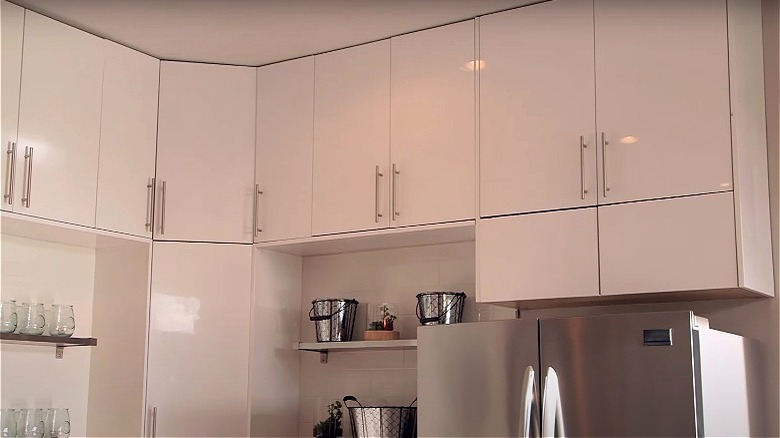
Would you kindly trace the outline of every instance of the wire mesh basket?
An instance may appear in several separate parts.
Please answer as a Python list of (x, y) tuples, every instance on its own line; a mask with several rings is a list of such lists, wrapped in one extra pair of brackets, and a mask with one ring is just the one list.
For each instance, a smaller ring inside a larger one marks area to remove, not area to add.
[(417, 308), (417, 315), (419, 320), (422, 325), (454, 324), (462, 321), (463, 310), (465, 303), (466, 294), (463, 292), (423, 292), (416, 295), (418, 301)]
[[(416, 426), (417, 408), (413, 406), (416, 402), (417, 398), (408, 406), (364, 406), (353, 396), (344, 396), (344, 406), (348, 408), (353, 437), (358, 438), (415, 438), (417, 434)], [(357, 405), (349, 406), (347, 402), (353, 402)]]
[(335, 299), (317, 299), (312, 301), (312, 307), (309, 313), (310, 320), (315, 322), (315, 327), (316, 337), (318, 342), (332, 342), (351, 341), (357, 309), (358, 301), (354, 299), (348, 299), (339, 298)]

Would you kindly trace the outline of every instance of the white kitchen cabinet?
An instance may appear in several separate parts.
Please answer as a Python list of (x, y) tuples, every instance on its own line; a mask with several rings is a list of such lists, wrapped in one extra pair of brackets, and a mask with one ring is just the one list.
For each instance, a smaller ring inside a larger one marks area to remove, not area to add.
[(480, 220), (477, 227), (478, 302), (492, 302), (599, 296), (599, 260), (597, 212), (594, 208), (540, 213)]
[(730, 133), (729, 64), (726, 0), (665, 2), (609, 0), (595, 0), (595, 54), (597, 126), (600, 138), (599, 181), (600, 203), (607, 203), (728, 190), (732, 188), (732, 157)]
[(29, 11), (25, 11), (24, 40), (16, 167), (15, 211), (31, 215), (83, 225), (94, 226), (95, 220), (103, 70), (103, 39)]
[(156, 215), (154, 238), (160, 240), (228, 242), (253, 242), (255, 135), (256, 68), (166, 61), (161, 63), (158, 126)]
[(257, 193), (256, 241), (269, 241), (293, 238), (311, 237), (312, 231), (312, 172), (314, 85), (314, 56), (260, 67), (257, 73), (257, 96), (256, 173)]
[(312, 231), (314, 235), (351, 231), (385, 228), (389, 226), (390, 148), (390, 39), (315, 56), (315, 61)]
[(2, 83), (0, 134), (0, 144), (4, 149), (0, 157), (0, 161), (3, 172), (3, 197), (0, 208), (9, 211), (14, 210), (15, 191), (22, 190), (16, 184), (17, 178), (14, 171), (14, 161), (21, 156), (18, 151), (17, 140), (18, 117), (22, 61), (22, 48), (25, 12), (23, 8), (2, 0), (0, 16), (2, 22), (0, 26), (2, 47), (0, 52), (1, 64), (1, 70), (0, 75)]
[(160, 60), (104, 39), (105, 59), (98, 177), (96, 227), (143, 236), (151, 237), (152, 227), (152, 201), (155, 166), (159, 72)]
[(480, 56), (483, 67), (479, 72), (480, 100), (480, 217), (583, 206), (596, 204), (596, 145), (595, 120), (593, 3), (579, 0), (556, 0), (480, 17)]
[(250, 335), (250, 296), (252, 288), (252, 247), (248, 245), (226, 245), (191, 243), (154, 242), (153, 249), (147, 387), (147, 436), (151, 436), (151, 428), (156, 429), (156, 436), (248, 436), (249, 424), (248, 387)]
[(390, 171), (391, 191), (391, 225), (403, 226), (471, 219), (475, 217), (476, 202), (475, 185), (476, 160), (475, 133), (475, 75), (474, 20), (463, 22), (391, 38), (391, 167)]
[(686, 198), (652, 201), (603, 207), (599, 207), (599, 240), (602, 295), (711, 289), (738, 288), (733, 193), (721, 193)]

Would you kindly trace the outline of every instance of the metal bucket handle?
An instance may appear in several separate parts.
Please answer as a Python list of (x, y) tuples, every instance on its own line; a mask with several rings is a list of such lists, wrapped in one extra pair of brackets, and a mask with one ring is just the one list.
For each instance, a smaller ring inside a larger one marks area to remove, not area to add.
[[(344, 406), (348, 408), (350, 415), (351, 425), (354, 426), (353, 415), (352, 410), (347, 404), (348, 401), (352, 401), (356, 403), (361, 408), (360, 412), (362, 419), (363, 435), (367, 435), (366, 430), (366, 426), (365, 413), (362, 405), (357, 399), (357, 398), (351, 395), (348, 395), (343, 397)], [(357, 437), (356, 431), (353, 431), (353, 435)], [(354, 406), (351, 408), (355, 408)]]
[(314, 303), (311, 308), (309, 314), (310, 321), (322, 321), (330, 319), (335, 315), (339, 313), (344, 310), (349, 302), (345, 301), (338, 310), (328, 315), (313, 315), (315, 308)]
[[(455, 305), (458, 300), (456, 299), (462, 296), (461, 293), (454, 293), (455, 298), (450, 301), (446, 309), (440, 312), (438, 316), (434, 317), (427, 317), (423, 318), (422, 316), (421, 301), (418, 299), (416, 310), (416, 314), (421, 324), (439, 321), (443, 315), (450, 311)], [(435, 293), (438, 295), (444, 295), (444, 293)], [(463, 296), (465, 300), (465, 293)]]

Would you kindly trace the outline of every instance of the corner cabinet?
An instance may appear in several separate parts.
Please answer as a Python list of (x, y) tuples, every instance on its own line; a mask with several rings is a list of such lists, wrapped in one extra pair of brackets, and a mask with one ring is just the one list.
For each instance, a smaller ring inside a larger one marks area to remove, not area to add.
[(96, 228), (119, 231), (140, 236), (152, 237), (152, 204), (157, 134), (157, 116), (160, 60), (104, 39), (105, 66), (104, 70), (97, 201)]
[(161, 63), (158, 127), (157, 172), (155, 201), (156, 208), (154, 240), (198, 241), (251, 243), (253, 239), (255, 138), (256, 68), (165, 61)]
[(103, 74), (103, 40), (97, 37), (27, 10), (25, 14), (18, 139), (15, 157), (14, 211), (30, 215), (81, 225), (94, 226), (95, 220)]
[(312, 168), (314, 89), (314, 56), (275, 64), (258, 68), (257, 73), (256, 193), (257, 212), (255, 218), (255, 241), (260, 242), (310, 237), (312, 233)]

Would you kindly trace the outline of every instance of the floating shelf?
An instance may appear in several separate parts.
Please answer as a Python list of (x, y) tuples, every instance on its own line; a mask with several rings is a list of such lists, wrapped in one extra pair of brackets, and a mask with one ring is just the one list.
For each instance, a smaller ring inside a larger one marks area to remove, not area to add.
[(81, 338), (61, 337), (38, 335), (32, 335), (9, 333), (7, 334), (0, 334), (0, 341), (5, 344), (40, 345), (47, 345), (55, 347), (55, 357), (60, 360), (63, 356), (63, 351), (65, 347), (89, 346), (97, 346), (97, 338)]
[(329, 352), (344, 351), (386, 350), (408, 350), (417, 348), (417, 339), (406, 339), (404, 340), (374, 341), (327, 342), (314, 342), (306, 343), (302, 342), (297, 344), (297, 349), (303, 351), (320, 352), (320, 363), (327, 363)]

